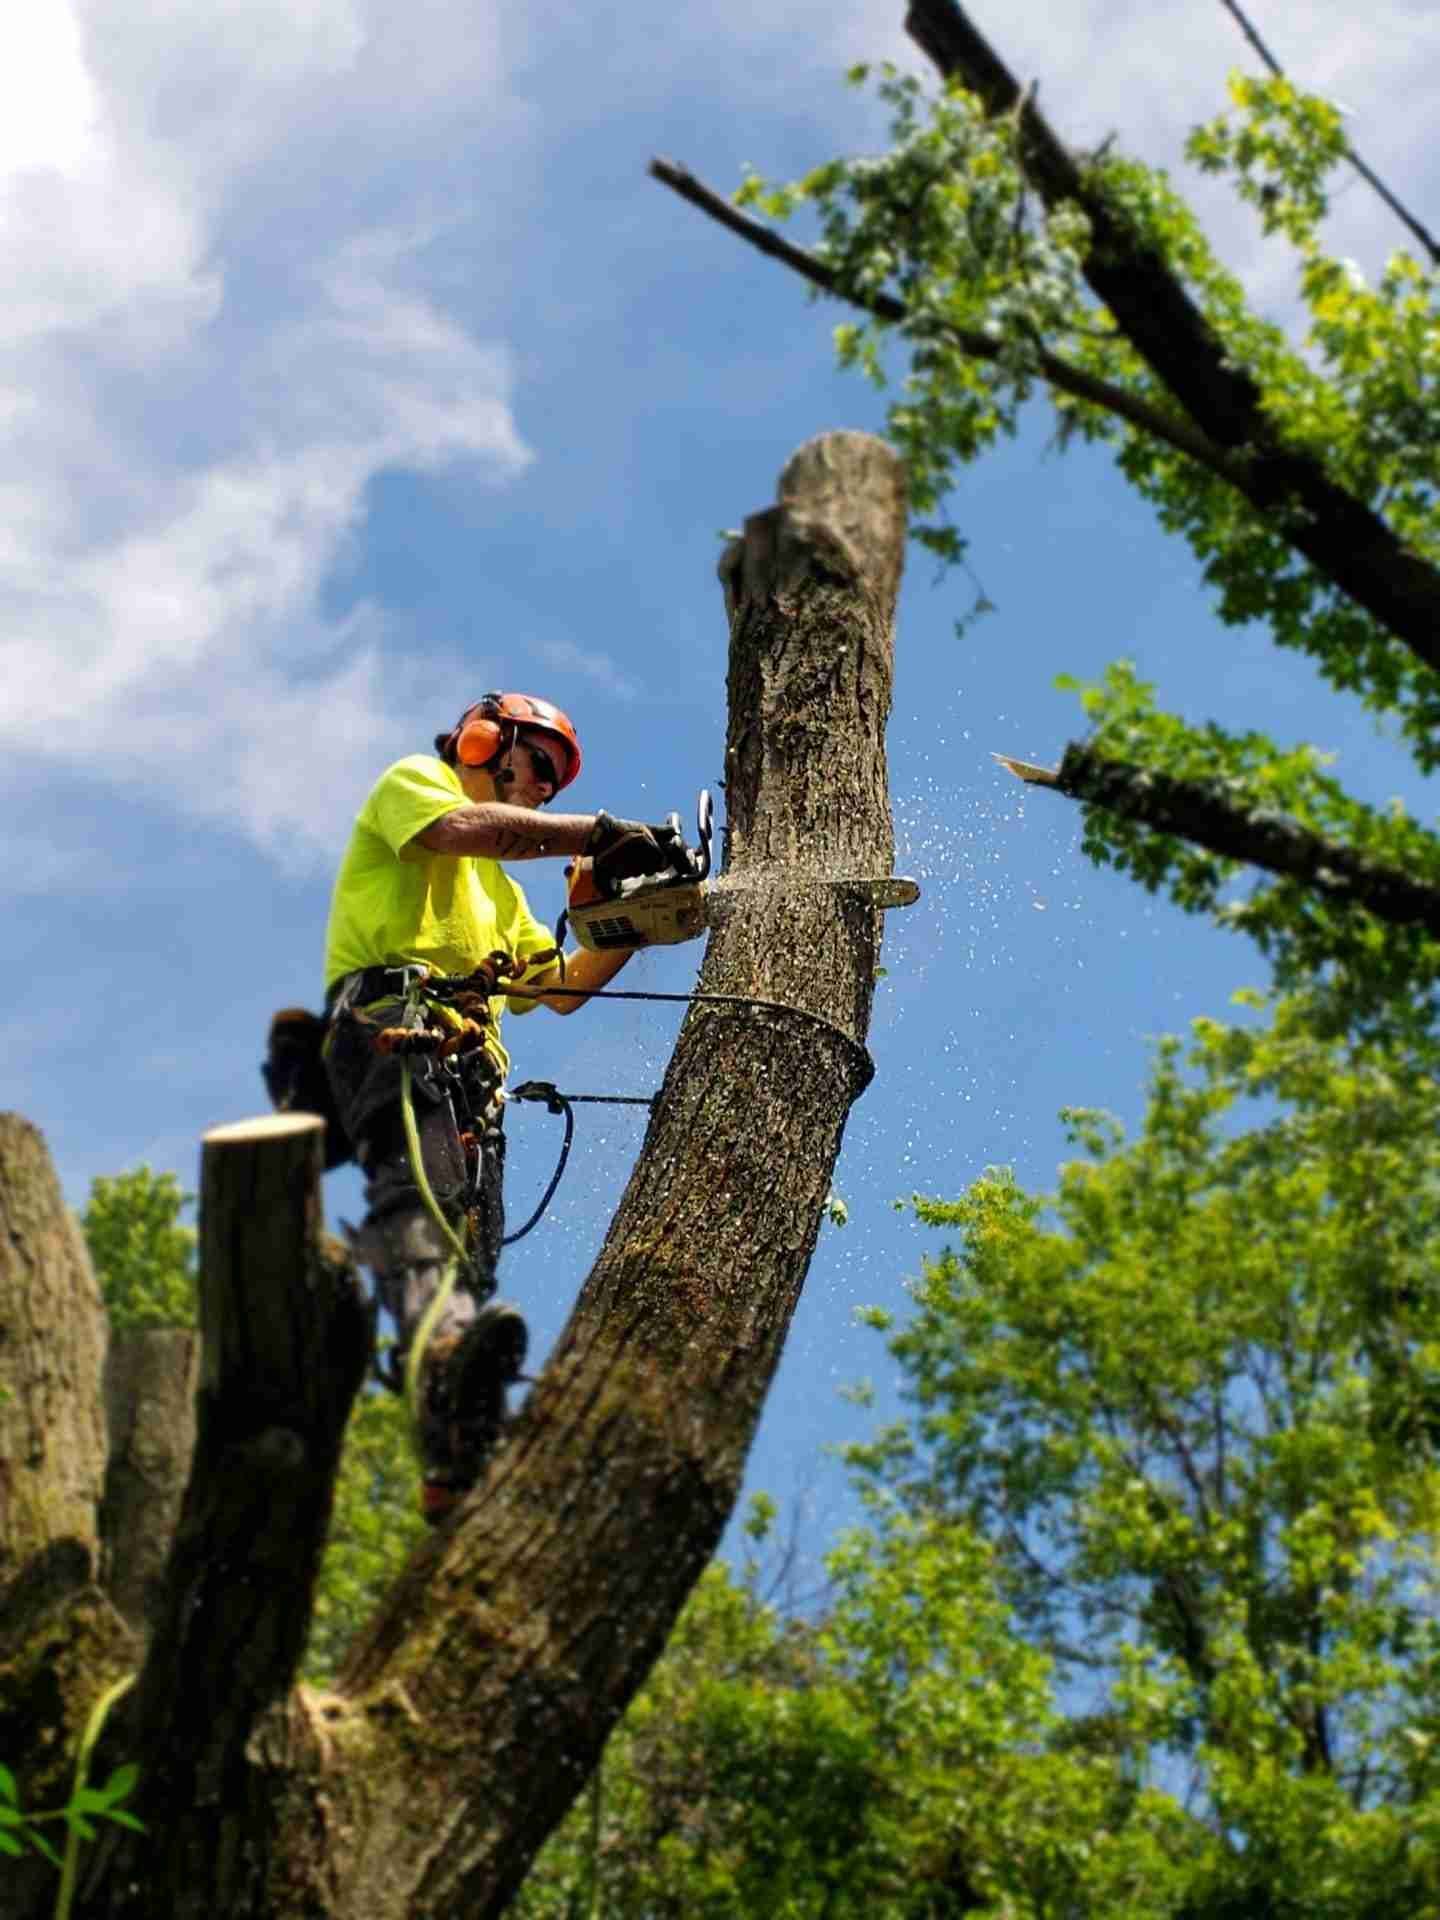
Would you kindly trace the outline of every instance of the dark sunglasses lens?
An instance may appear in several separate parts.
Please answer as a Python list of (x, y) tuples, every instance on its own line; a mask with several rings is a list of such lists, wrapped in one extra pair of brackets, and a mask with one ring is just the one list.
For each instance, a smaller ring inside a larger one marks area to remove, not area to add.
[(554, 787), (558, 785), (558, 778), (553, 764), (548, 755), (532, 745), (528, 750), (531, 758), (533, 771), (538, 779)]

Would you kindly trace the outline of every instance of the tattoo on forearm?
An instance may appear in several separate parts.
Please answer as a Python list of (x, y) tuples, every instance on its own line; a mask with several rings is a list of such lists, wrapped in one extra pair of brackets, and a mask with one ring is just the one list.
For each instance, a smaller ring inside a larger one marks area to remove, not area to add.
[(500, 860), (542, 856), (548, 851), (543, 833), (531, 835), (506, 825), (495, 830), (496, 856)]
[(501, 860), (529, 860), (550, 855), (562, 856), (583, 851), (593, 825), (594, 815), (543, 815), (500, 803), (481, 803), (454, 810), (414, 838), (431, 852), (459, 856), (469, 854)]

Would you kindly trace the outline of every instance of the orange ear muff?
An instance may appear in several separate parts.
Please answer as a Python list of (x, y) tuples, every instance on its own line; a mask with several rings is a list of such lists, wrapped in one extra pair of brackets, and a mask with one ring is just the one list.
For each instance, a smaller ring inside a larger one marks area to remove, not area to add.
[(483, 767), (501, 750), (503, 739), (502, 727), (490, 718), (476, 716), (466, 721), (460, 731), (456, 743), (456, 758), (462, 764), (473, 767)]

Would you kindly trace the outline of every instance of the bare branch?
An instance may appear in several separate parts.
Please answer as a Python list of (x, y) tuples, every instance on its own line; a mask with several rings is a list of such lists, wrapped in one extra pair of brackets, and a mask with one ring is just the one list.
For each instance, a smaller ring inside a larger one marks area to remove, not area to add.
[(1057, 771), (997, 754), (993, 757), (1023, 781), (1105, 809), (1153, 829), (1181, 837), (1224, 857), (1247, 862), (1297, 881), (1337, 901), (1361, 907), (1391, 924), (1418, 926), (1440, 939), (1440, 889), (1398, 868), (1367, 857), (1284, 816), (1236, 803), (1218, 783), (1177, 777), (1100, 754), (1088, 746), (1069, 744)]
[[(1353, 146), (1347, 141), (1344, 149), (1347, 160), (1426, 251), (1433, 265), (1440, 265), (1440, 246), (1421, 223), (1363, 160)], [(1230, 13), (1261, 60), (1276, 77), (1284, 78), (1283, 68), (1235, 0), (1220, 0), (1220, 4)]]
[[(649, 174), (762, 252), (782, 262), (822, 291), (892, 324), (903, 324), (909, 316), (904, 302), (882, 292), (867, 297), (841, 287), (839, 276), (818, 256), (789, 242), (771, 228), (745, 214), (677, 163), (659, 156), (651, 161)], [(1190, 457), (1225, 480), (1240, 484), (1241, 464), (1183, 418), (1162, 412), (1142, 399), (1071, 364), (1035, 342), (1036, 369), (1053, 388), (1106, 411)], [(1002, 343), (977, 330), (960, 328), (947, 323), (941, 331), (968, 356), (991, 362), (1001, 359)]]

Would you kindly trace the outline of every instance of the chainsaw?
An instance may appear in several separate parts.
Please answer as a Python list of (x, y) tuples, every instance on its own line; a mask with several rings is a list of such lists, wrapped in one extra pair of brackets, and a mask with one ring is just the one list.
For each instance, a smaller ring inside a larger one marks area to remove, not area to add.
[[(562, 946), (566, 921), (581, 946), (592, 952), (621, 951), (679, 943), (699, 936), (735, 901), (734, 897), (762, 883), (754, 879), (710, 881), (714, 809), (709, 791), (702, 790), (697, 807), (697, 844), (687, 845), (678, 813), (669, 815), (659, 841), (670, 862), (670, 871), (607, 882), (597, 877), (590, 856), (577, 857), (567, 868), (568, 904), (557, 929), (556, 944)], [(919, 885), (912, 879), (897, 877), (880, 879), (825, 879), (817, 883), (857, 894), (866, 905), (882, 909), (911, 905), (920, 897)], [(796, 884), (816, 883), (808, 875)]]
[(611, 884), (597, 876), (591, 856), (576, 857), (566, 869), (568, 892), (564, 917), (581, 946), (593, 952), (626, 951), (657, 945), (676, 944), (698, 936), (706, 928), (705, 885), (710, 872), (714, 809), (707, 789), (699, 794), (696, 846), (687, 845), (678, 813), (669, 814), (660, 844), (671, 863), (671, 871), (627, 878)]

